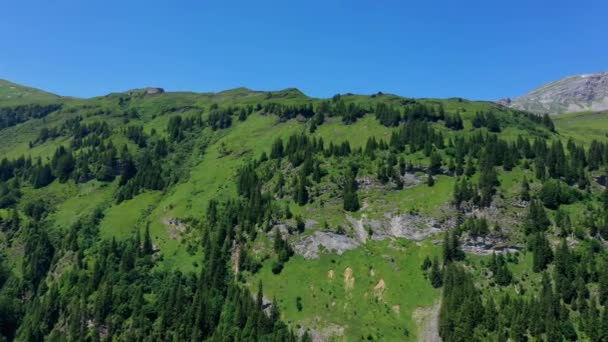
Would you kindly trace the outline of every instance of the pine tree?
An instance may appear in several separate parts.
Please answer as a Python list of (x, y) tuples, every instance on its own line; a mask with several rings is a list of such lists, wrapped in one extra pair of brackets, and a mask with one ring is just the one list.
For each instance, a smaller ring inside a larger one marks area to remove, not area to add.
[(443, 264), (444, 266), (454, 260), (452, 248), (450, 241), (450, 232), (445, 232), (444, 235), (442, 254), (443, 258)]
[(51, 183), (54, 179), (51, 168), (48, 164), (42, 164), (40, 159), (38, 159), (38, 164), (34, 168), (32, 172), (32, 177), (31, 182), (34, 188), (40, 188), (45, 186)]
[(465, 174), (468, 177), (470, 177), (474, 175), (476, 171), (475, 168), (473, 161), (473, 159), (469, 156), (467, 159), (466, 163)]
[(496, 308), (496, 305), (492, 297), (489, 297), (486, 304), (485, 308), (485, 312), (483, 316), (484, 320), (484, 325), (486, 329), (491, 332), (496, 331), (498, 327), (498, 318), (499, 314)]
[(470, 341), (475, 340), (475, 329), (484, 322), (483, 317), (485, 310), (480, 293), (476, 288), (470, 275), (456, 264), (453, 263), (446, 266), (444, 272), (443, 296), (439, 319), (439, 333), (443, 341)]
[(430, 156), (429, 173), (430, 175), (434, 175), (439, 173), (441, 172), (442, 160), (441, 156), (437, 151), (433, 151)]
[(501, 254), (496, 257), (496, 263), (494, 277), (497, 284), (501, 286), (506, 286), (510, 284), (512, 280), (512, 273), (508, 268), (505, 260)]
[(429, 269), (432, 265), (431, 259), (427, 256), (426, 256), (421, 265), (421, 270), (425, 271)]
[(273, 159), (279, 159), (283, 157), (284, 155), (284, 147), (283, 142), (281, 138), (277, 138), (273, 143), (271, 149), (270, 158)]
[(482, 207), (486, 207), (490, 205), (492, 201), (493, 196), (495, 192), (495, 187), (499, 184), (497, 175), (493, 165), (489, 161), (485, 161), (482, 163), (481, 172), (478, 185), (480, 194), (480, 204)]
[(533, 272), (540, 272), (546, 269), (547, 265), (552, 262), (553, 258), (553, 254), (552, 250), (548, 241), (543, 233), (538, 232), (534, 234), (529, 237), (529, 248), (533, 253)]
[(546, 178), (546, 168), (545, 164), (544, 159), (540, 158), (536, 158), (535, 163), (535, 175), (537, 179), (541, 180), (545, 180)]
[(120, 161), (120, 175), (119, 186), (123, 186), (132, 178), (136, 175), (137, 171), (135, 164), (131, 155), (125, 145), (122, 151)]
[(598, 285), (598, 292), (600, 304), (604, 305), (605, 307), (608, 303), (608, 271), (605, 266), (601, 268)]
[(153, 253), (153, 245), (152, 240), (150, 235), (149, 224), (147, 224), (146, 227), (145, 231), (143, 244), (142, 251), (144, 255), (149, 255)]
[(262, 309), (263, 307), (263, 285), (261, 279), (258, 283), (258, 289), (256, 299), (256, 304), (257, 308)]
[(528, 234), (536, 233), (540, 232), (544, 232), (550, 227), (551, 223), (546, 213), (542, 204), (537, 200), (532, 200), (529, 205), (528, 212), (524, 220), (523, 224), (525, 233)]
[(357, 196), (357, 184), (354, 172), (350, 171), (347, 175), (344, 182), (343, 189), (343, 206), (344, 210), (354, 212), (360, 209), (358, 194)]
[(572, 256), (565, 240), (564, 238), (556, 250), (554, 263), (555, 265), (553, 278), (555, 283), (557, 294), (561, 296), (565, 303), (571, 303), (576, 294), (575, 281), (575, 273), (573, 256)]
[(608, 341), (608, 308), (607, 308), (602, 311), (602, 312), (600, 320), (599, 332), (599, 336), (598, 336), (600, 341)]
[(460, 248), (459, 237), (457, 231), (452, 231), (444, 233), (443, 252), (443, 262), (444, 266), (448, 264), (453, 261), (457, 261), (464, 260), (465, 256), (464, 252)]
[(426, 182), (427, 186), (431, 187), (434, 186), (435, 182), (435, 181), (431, 173), (430, 172), (427, 176), (427, 180)]
[(316, 162), (313, 169), (312, 176), (313, 181), (317, 183), (320, 183), (323, 175), (320, 167), (319, 162)]
[(459, 261), (464, 260), (465, 256), (465, 253), (461, 250), (460, 246), (459, 235), (457, 231), (452, 231), (450, 234), (450, 248), (452, 255), (453, 260), (455, 261)]
[(435, 256), (431, 266), (430, 277), (431, 284), (434, 288), (438, 288), (442, 286), (443, 282), (443, 278), (442, 273), (439, 267), (439, 262)]
[(528, 182), (526, 177), (524, 177), (522, 183), (521, 189), (520, 198), (522, 201), (530, 201), (531, 198), (530, 193), (530, 186)]
[(307, 202), (308, 204), (309, 196), (308, 191), (306, 187), (307, 183), (306, 177), (301, 175), (298, 175), (296, 183), (296, 187), (294, 195), (294, 200), (297, 204), (301, 206), (306, 204)]

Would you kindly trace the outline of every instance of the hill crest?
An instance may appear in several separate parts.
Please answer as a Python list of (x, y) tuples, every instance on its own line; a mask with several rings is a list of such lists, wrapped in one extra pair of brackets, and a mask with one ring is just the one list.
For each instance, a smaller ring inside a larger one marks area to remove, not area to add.
[(596, 73), (576, 75), (567, 77), (545, 84), (518, 98), (512, 100), (508, 99), (499, 100), (498, 102), (504, 105), (517, 109), (529, 111), (538, 114), (560, 114), (568, 112), (595, 111), (608, 110), (608, 72), (599, 72)]

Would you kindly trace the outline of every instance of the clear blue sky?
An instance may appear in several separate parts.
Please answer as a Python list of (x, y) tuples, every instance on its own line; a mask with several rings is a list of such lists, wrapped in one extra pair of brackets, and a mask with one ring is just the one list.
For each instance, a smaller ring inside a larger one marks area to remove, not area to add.
[(0, 12), (0, 77), (65, 95), (88, 97), (145, 86), (158, 86), (171, 90), (215, 91), (242, 86), (262, 90), (296, 87), (312, 96), (327, 97), (339, 92), (370, 93), (380, 91), (418, 97), (460, 97), (486, 99), (520, 95), (543, 83), (568, 75), (608, 70), (608, 1), (603, 0), (423, 1), (372, 0), (368, 1), (294, 0), (272, 1), (195, 1), (73, 0), (38, 1), (21, 0), (3, 2)]

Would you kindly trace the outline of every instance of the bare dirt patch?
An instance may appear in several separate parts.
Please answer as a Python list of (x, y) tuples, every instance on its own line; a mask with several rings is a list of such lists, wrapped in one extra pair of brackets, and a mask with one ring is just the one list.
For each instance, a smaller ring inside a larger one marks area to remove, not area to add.
[(400, 314), (400, 305), (394, 305), (391, 307), (393, 312), (398, 315)]
[(423, 342), (441, 342), (442, 340), (439, 334), (439, 317), (441, 302), (439, 301), (430, 307), (419, 307), (413, 312), (412, 317), (416, 323), (416, 325), (419, 329), (418, 334), (418, 341)]
[(348, 267), (347, 267), (344, 272), (344, 285), (346, 290), (349, 290), (353, 288), (354, 286), (355, 281), (355, 277), (353, 276), (353, 272), (352, 268)]
[[(329, 341), (342, 340), (344, 333), (346, 327), (332, 323), (324, 323), (324, 326), (321, 328), (305, 328), (303, 325), (297, 332), (298, 337), (302, 337), (307, 331), (313, 342), (322, 342)], [(316, 322), (318, 325), (320, 319), (317, 318)]]
[(167, 217), (162, 219), (162, 223), (166, 226), (168, 232), (171, 239), (175, 240), (179, 239), (182, 234), (186, 231), (187, 227), (182, 221), (177, 218), (173, 218)]
[(380, 280), (374, 287), (374, 291), (384, 291), (386, 287), (386, 285), (384, 279), (380, 279)]
[(379, 298), (382, 299), (385, 291), (386, 289), (386, 285), (384, 279), (380, 279), (378, 283), (374, 286), (373, 291), (374, 289), (374, 295)]

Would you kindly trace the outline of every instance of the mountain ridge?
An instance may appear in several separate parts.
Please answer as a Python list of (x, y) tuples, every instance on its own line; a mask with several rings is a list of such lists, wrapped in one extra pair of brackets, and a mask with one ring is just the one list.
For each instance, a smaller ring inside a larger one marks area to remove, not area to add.
[(595, 111), (602, 111), (608, 109), (608, 71), (593, 73), (568, 76), (539, 86), (523, 96), (513, 99), (506, 98), (496, 101), (503, 105), (517, 109), (529, 111), (538, 114), (562, 114), (568, 112)]
[[(5, 82), (7, 88), (10, 86), (22, 89), (50, 95), (49, 99), (76, 100), (88, 100), (119, 95), (156, 95), (161, 93), (172, 94), (189, 94), (208, 97), (234, 99), (259, 96), (267, 98), (273, 98), (294, 99), (299, 98), (313, 100), (330, 100), (336, 96), (341, 97), (358, 96), (375, 98), (378, 97), (425, 100), (449, 100), (496, 103), (496, 101), (484, 100), (478, 100), (456, 96), (442, 97), (415, 97), (399, 94), (379, 91), (371, 93), (357, 93), (347, 92), (337, 93), (332, 96), (322, 97), (310, 96), (297, 87), (287, 87), (275, 90), (255, 89), (246, 86), (210, 91), (176, 90), (168, 90), (165, 88), (157, 86), (145, 86), (116, 91), (110, 91), (109, 93), (84, 97), (56, 94), (40, 89), (7, 80), (0, 79), (0, 106), (19, 104), (12, 100), (9, 104), (4, 98), (2, 94), (2, 82)], [(36, 102), (40, 99), (32, 98), (20, 98), (25, 102)]]
[(33, 102), (50, 101), (60, 99), (62, 96), (57, 95), (41, 89), (23, 85), (4, 79), (0, 79), (0, 104), (12, 104), (20, 102)]

